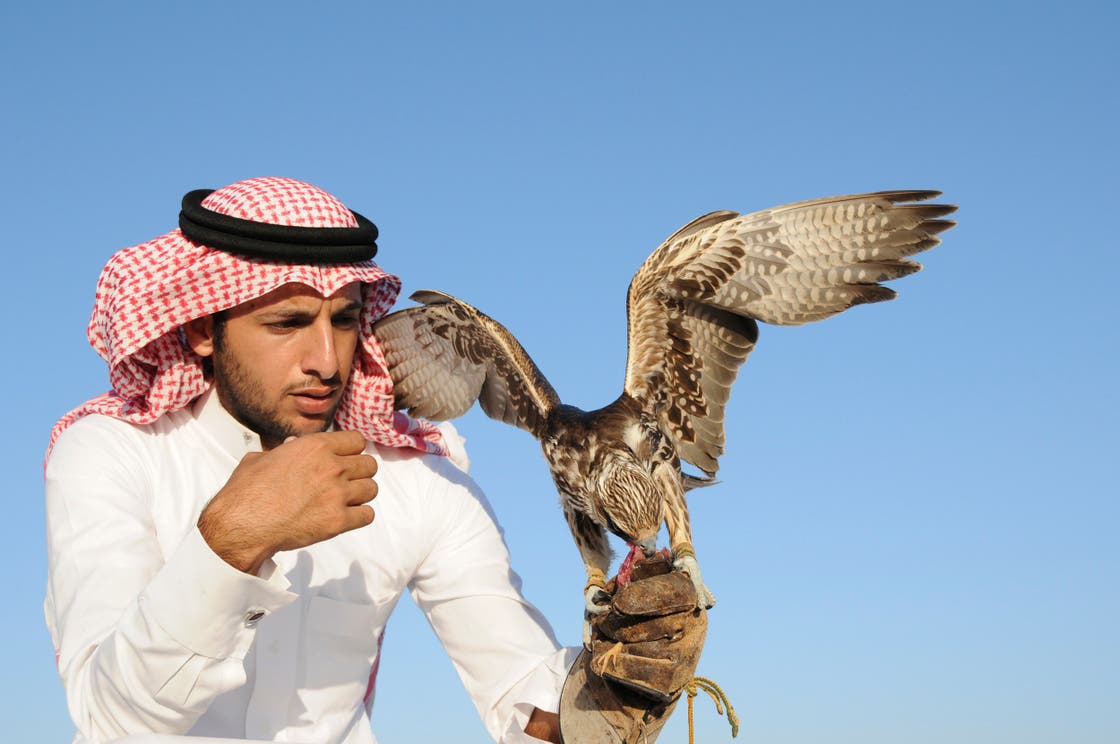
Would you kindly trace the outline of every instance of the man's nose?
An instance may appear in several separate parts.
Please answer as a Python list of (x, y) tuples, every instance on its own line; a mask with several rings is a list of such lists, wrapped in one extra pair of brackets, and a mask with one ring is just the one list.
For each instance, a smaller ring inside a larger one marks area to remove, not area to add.
[(313, 374), (324, 380), (335, 377), (339, 371), (339, 367), (336, 344), (332, 325), (328, 317), (325, 321), (318, 320), (308, 328), (308, 338), (303, 360), (303, 372), (307, 374)]

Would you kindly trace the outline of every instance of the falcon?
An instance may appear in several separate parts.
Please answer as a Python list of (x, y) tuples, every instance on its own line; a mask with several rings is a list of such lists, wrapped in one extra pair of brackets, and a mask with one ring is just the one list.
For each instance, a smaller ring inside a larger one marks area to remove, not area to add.
[[(758, 324), (797, 325), (827, 318), (854, 306), (894, 299), (896, 292), (881, 284), (919, 271), (922, 265), (907, 258), (938, 245), (938, 234), (957, 224), (942, 218), (956, 211), (956, 206), (928, 203), (939, 191), (905, 190), (841, 196), (789, 204), (749, 214), (718, 210), (697, 218), (670, 236), (647, 258), (631, 281), (627, 296), (628, 350), (623, 392), (613, 403), (589, 412), (564, 403), (522, 346), (506, 328), (462, 300), (430, 289), (414, 293), (410, 299), (423, 304), (389, 314), (374, 325), (394, 384), (395, 407), (429, 419), (444, 420), (463, 415), (477, 399), (486, 415), (527, 431), (539, 440), (559, 494), (561, 506), (586, 568), (585, 606), (588, 613), (599, 613), (611, 557), (607, 530), (632, 547), (620, 575), (640, 551), (652, 556), (664, 521), (675, 567), (688, 574), (697, 591), (698, 604), (710, 609), (716, 600), (703, 581), (693, 545), (685, 492), (713, 482), (725, 444), (724, 417), (733, 381), (758, 339)], [(681, 471), (682, 460), (702, 471), (702, 476)]]

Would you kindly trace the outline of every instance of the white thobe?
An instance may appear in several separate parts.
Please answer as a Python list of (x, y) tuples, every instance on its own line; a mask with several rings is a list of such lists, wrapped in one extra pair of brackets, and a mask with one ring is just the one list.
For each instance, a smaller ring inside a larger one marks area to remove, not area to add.
[(522, 730), (533, 707), (554, 711), (571, 655), (560, 648), (541, 614), (524, 600), (499, 529), (479, 488), (447, 458), (372, 446), (367, 449), (379, 462), (374, 523), (300, 550), (277, 553), (255, 577), (234, 569), (212, 552), (196, 527), (199, 514), (247, 452), (261, 451), (259, 437), (232, 418), (210, 393), (188, 408), (141, 427), (94, 414), (78, 420), (57, 440), (46, 470), (49, 573), (45, 612), (79, 742), (100, 742), (139, 732), (322, 743), (368, 744), (375, 741), (369, 723), (379, 646), (388, 617), (406, 586), (434, 628), (491, 735), (502, 742), (531, 741)]

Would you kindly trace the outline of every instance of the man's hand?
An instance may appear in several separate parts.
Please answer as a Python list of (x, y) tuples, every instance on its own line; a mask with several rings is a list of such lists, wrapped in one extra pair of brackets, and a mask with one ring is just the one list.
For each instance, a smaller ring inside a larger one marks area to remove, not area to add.
[(292, 439), (265, 453), (250, 453), (243, 458), (225, 485), (204, 509), (198, 521), (200, 532), (215, 553), (235, 568), (255, 575), (263, 563), (278, 551), (296, 549), (331, 538), (343, 532), (368, 525), (374, 520), (374, 509), (367, 504), (377, 495), (377, 483), (371, 479), (377, 470), (376, 459), (363, 453), (367, 442), (361, 434), (350, 430), (312, 434)]

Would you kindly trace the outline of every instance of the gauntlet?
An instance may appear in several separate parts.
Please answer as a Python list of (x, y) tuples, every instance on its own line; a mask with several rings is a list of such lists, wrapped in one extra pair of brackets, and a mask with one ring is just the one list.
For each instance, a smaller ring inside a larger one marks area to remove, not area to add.
[(619, 588), (613, 580), (606, 589), (611, 598), (608, 611), (591, 619), (591, 641), (575, 662), (565, 683), (560, 702), (561, 736), (566, 744), (630, 744), (653, 742), (678, 700), (684, 687), (692, 680), (704, 642), (707, 623), (706, 611), (698, 607), (694, 585), (686, 574), (673, 570), (670, 559), (658, 555), (634, 565), (631, 582)]

